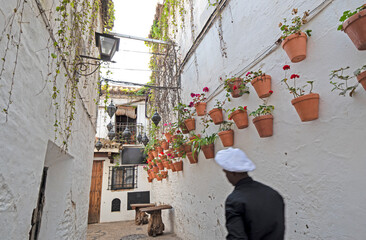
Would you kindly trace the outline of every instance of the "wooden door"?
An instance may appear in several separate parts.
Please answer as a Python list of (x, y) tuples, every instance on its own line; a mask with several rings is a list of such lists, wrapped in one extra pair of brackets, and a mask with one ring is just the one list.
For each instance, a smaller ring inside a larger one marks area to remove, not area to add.
[(93, 165), (91, 182), (90, 197), (89, 206), (88, 223), (99, 223), (100, 219), (101, 194), (102, 189), (103, 167), (103, 161), (93, 161)]

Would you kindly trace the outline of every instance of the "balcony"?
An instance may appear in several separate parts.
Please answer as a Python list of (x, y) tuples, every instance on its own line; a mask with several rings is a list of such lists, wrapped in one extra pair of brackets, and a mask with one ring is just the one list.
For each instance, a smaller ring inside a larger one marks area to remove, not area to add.
[[(137, 135), (141, 132), (142, 128), (142, 124), (130, 123), (116, 123), (116, 134), (115, 141), (119, 143), (126, 144), (136, 145), (140, 145), (137, 140)], [(127, 126), (129, 126), (128, 127), (132, 134), (130, 138), (126, 139), (122, 138), (124, 137), (122, 136), (123, 132)]]

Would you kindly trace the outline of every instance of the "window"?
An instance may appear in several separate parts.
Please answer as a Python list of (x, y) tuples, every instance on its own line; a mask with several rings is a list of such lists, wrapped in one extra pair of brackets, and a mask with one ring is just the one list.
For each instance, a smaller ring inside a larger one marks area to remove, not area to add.
[(108, 190), (128, 189), (132, 189), (137, 188), (137, 167), (135, 166), (121, 166), (117, 167), (110, 167), (109, 170), (109, 183)]
[(121, 201), (120, 199), (116, 198), (112, 200), (112, 204), (111, 211), (114, 212), (118, 211), (118, 212), (120, 211)]
[(132, 210), (131, 206), (129, 205), (133, 204), (148, 203), (150, 203), (150, 192), (148, 191), (145, 191), (141, 192), (128, 192), (127, 197), (127, 210)]

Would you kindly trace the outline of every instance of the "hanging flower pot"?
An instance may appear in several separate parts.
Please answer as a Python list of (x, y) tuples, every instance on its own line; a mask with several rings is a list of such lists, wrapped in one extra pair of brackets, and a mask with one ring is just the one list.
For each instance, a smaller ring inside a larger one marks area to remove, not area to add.
[(153, 164), (150, 162), (149, 161), (148, 165), (151, 170), (153, 168)]
[(157, 173), (156, 178), (158, 181), (162, 181), (162, 178), (160, 174), (158, 174)]
[(151, 150), (150, 152), (149, 150), (148, 155), (150, 159), (153, 158), (154, 158), (153, 152)]
[(153, 178), (149, 177), (147, 177), (149, 183), (151, 183), (153, 180)]
[(187, 152), (187, 156), (191, 164), (194, 164), (198, 162), (198, 152), (195, 152), (194, 157), (192, 153), (193, 152), (189, 152), (188, 154)]
[(248, 127), (248, 115), (246, 110), (239, 109), (231, 113), (229, 118), (233, 120), (238, 128), (239, 129), (243, 129), (247, 127)]
[(291, 62), (296, 63), (302, 61), (306, 58), (307, 44), (307, 35), (303, 32), (299, 33), (301, 34), (297, 33), (291, 34), (282, 41), (282, 47), (286, 52), (291, 61)]
[(152, 152), (154, 158), (158, 157), (158, 153), (159, 153), (157, 150)]
[(203, 102), (199, 102), (195, 104), (194, 105), (195, 109), (196, 107), (197, 116), (204, 116), (206, 113), (206, 109), (207, 103)]
[(273, 116), (271, 115), (263, 115), (261, 116), (255, 117), (253, 120), (253, 122), (261, 138), (273, 136)]
[(168, 150), (169, 148), (169, 143), (167, 141), (163, 140), (161, 144), (161, 146), (164, 150)]
[(242, 96), (243, 94), (242, 90), (242, 86), (244, 83), (242, 78), (233, 78), (235, 79), (227, 80), (228, 87), (229, 85), (231, 95), (233, 98), (237, 98)]
[(176, 161), (178, 162), (174, 162), (173, 164), (176, 171), (183, 171), (183, 161)]
[(206, 159), (214, 158), (215, 154), (214, 148), (214, 144), (210, 144), (208, 145), (203, 145), (201, 148), (203, 152)]
[(162, 178), (166, 179), (168, 175), (168, 171), (161, 171), (161, 174)]
[(153, 167), (153, 172), (156, 173), (160, 172), (159, 171), (159, 168), (156, 166)]
[(223, 113), (221, 108), (215, 108), (210, 111), (209, 110), (209, 114), (215, 125), (221, 124), (223, 121)]
[(195, 129), (195, 119), (193, 118), (189, 118), (191, 119), (186, 119), (184, 122), (188, 131), (196, 130)]
[(162, 152), (163, 152), (163, 148), (160, 146), (157, 147), (158, 154)]
[(157, 165), (159, 170), (164, 170), (164, 164), (163, 166), (162, 162), (158, 162)]
[(250, 82), (256, 91), (259, 98), (264, 98), (268, 97), (272, 94), (271, 87), (271, 76), (269, 75), (264, 75), (256, 77)]
[(366, 71), (364, 71), (357, 75), (357, 79), (360, 84), (362, 85), (365, 90), (366, 90)]
[(171, 133), (170, 133), (166, 133), (164, 134), (168, 142), (169, 140), (170, 142), (172, 135)]
[(358, 50), (366, 50), (366, 9), (365, 9), (347, 19), (343, 24), (343, 31), (347, 34), (354, 44)]
[(165, 168), (169, 169), (169, 164), (166, 160), (162, 160), (162, 163), (164, 167)]
[(188, 134), (189, 132), (184, 123), (181, 123), (179, 126), (183, 134)]
[(176, 170), (173, 163), (169, 163), (170, 169), (174, 172), (176, 172)]
[(191, 145), (189, 144), (185, 144), (183, 145), (184, 147), (184, 151), (187, 153), (193, 151), (191, 149)]
[(234, 131), (232, 130), (228, 130), (226, 131), (222, 131), (218, 133), (219, 136), (224, 147), (229, 147), (234, 145)]
[(318, 119), (319, 107), (319, 94), (315, 93), (311, 93), (296, 98), (291, 101), (291, 102), (294, 106), (302, 122), (311, 121), (317, 119)]

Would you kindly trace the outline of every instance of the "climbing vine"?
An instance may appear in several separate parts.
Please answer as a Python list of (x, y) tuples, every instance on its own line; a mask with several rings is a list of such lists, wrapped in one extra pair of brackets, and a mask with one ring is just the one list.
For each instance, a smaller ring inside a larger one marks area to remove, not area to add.
[[(76, 99), (81, 97), (79, 89), (79, 83), (81, 78), (76, 70), (80, 61), (80, 56), (86, 43), (90, 45), (93, 43), (94, 35), (100, 14), (103, 16), (103, 25), (104, 31), (113, 27), (114, 15), (114, 8), (113, 1), (109, 0), (60, 0), (56, 1), (55, 7), (46, 11), (39, 0), (34, 0), (37, 6), (46, 28), (49, 33), (46, 49), (48, 54), (47, 65), (48, 72), (44, 83), (51, 84), (52, 92), (51, 97), (54, 108), (54, 119), (55, 140), (61, 137), (62, 147), (67, 150), (72, 131), (72, 127), (76, 114)], [(9, 114), (9, 109), (12, 103), (13, 89), (18, 62), (19, 48), (20, 49), (23, 30), (23, 14), (25, 9), (29, 9), (29, 6), (25, 7), (26, 4), (31, 4), (27, 1), (17, 0), (14, 10), (7, 19), (0, 39), (0, 43), (5, 39), (5, 50), (1, 58), (0, 83), (7, 68), (8, 53), (10, 50), (15, 52), (15, 61), (12, 63), (8, 63), (8, 68), (12, 68), (12, 76), (10, 80), (10, 89), (8, 93), (8, 100), (6, 106), (1, 108), (7, 123)], [(87, 48), (87, 54), (92, 55), (91, 48)], [(54, 16), (55, 24), (51, 25), (51, 17)], [(101, 9), (107, 9), (106, 13), (101, 11)], [(60, 82), (60, 74), (64, 78)], [(18, 24), (17, 28), (14, 26)]]

